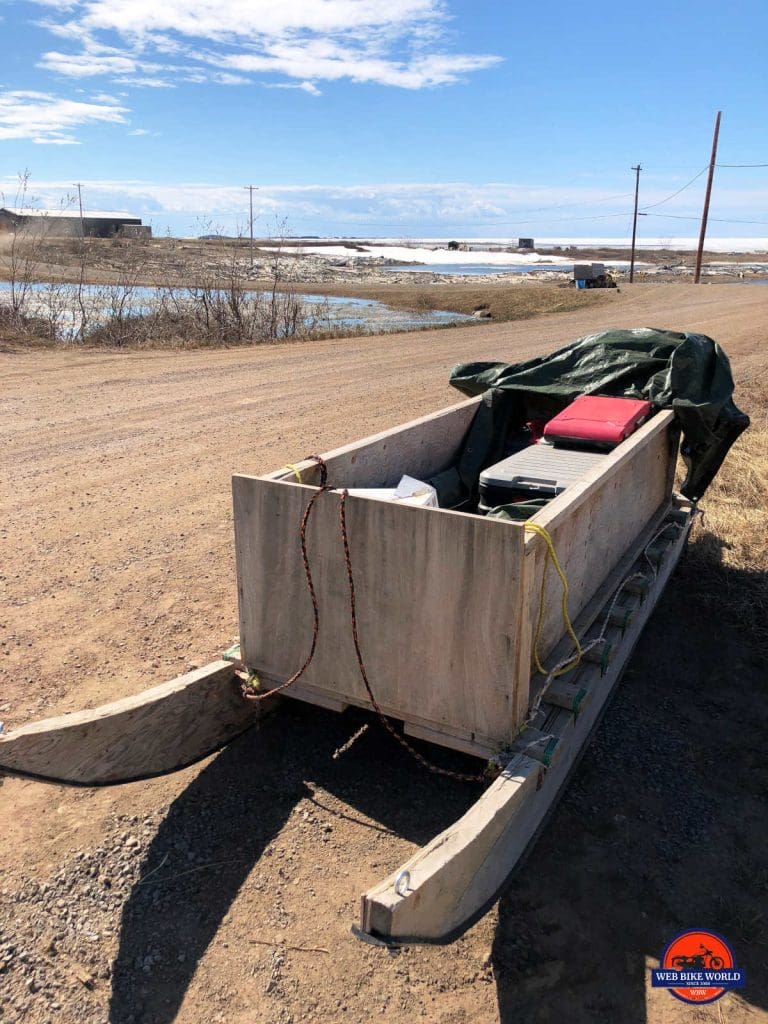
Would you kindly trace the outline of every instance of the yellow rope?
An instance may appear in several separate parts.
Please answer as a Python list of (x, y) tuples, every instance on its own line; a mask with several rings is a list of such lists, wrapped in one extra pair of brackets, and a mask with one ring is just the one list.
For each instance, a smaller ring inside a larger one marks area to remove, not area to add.
[(300, 471), (296, 465), (292, 464), (286, 464), (285, 468), (287, 468), (291, 470), (296, 478), (297, 482), (301, 485), (303, 483)]
[(580, 663), (582, 656), (582, 649), (578, 638), (573, 628), (568, 611), (568, 583), (557, 557), (551, 536), (546, 529), (539, 525), (529, 521), (524, 523), (525, 529), (538, 535), (544, 540), (547, 546), (547, 555), (542, 576), (538, 618), (534, 641), (534, 661), (538, 672), (545, 676), (549, 675), (548, 671), (542, 665), (539, 654), (539, 644), (542, 630), (545, 605), (545, 591), (547, 562), (551, 560), (560, 578), (562, 585), (562, 612), (567, 631), (573, 642), (576, 653), (574, 658), (566, 664), (551, 673), (554, 678), (571, 671)]

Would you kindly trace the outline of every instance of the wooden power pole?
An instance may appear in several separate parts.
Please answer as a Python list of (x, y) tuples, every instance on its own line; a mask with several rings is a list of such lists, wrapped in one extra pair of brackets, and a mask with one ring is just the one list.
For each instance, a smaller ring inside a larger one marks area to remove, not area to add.
[(638, 211), (639, 181), (639, 175), (642, 169), (640, 163), (637, 166), (630, 168), (636, 172), (636, 182), (634, 203), (633, 231), (632, 235), (629, 283), (632, 283), (634, 278), (635, 254)]
[(73, 183), (77, 189), (78, 193), (79, 211), (80, 224), (81, 232), (81, 238), (84, 238), (84, 225), (83, 214), (82, 195), (81, 191), (82, 187), (82, 183), (78, 182), (77, 183)]
[(258, 187), (252, 185), (244, 186), (249, 192), (249, 217), (250, 239), (250, 264), (252, 270), (254, 263), (254, 247), (253, 224), (253, 193)]
[(719, 110), (716, 117), (710, 163), (703, 209), (695, 269), (694, 283), (700, 283), (702, 258), (705, 240), (714, 171), (716, 161), (718, 141), (721, 117), (721, 113)]

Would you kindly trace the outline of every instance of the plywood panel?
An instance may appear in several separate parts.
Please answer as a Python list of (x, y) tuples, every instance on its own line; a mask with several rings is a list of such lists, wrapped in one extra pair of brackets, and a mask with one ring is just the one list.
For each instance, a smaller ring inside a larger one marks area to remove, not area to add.
[[(569, 613), (574, 619), (617, 564), (638, 535), (669, 499), (671, 487), (669, 467), (677, 455), (669, 438), (673, 415), (666, 411), (657, 415), (585, 477), (582, 482), (569, 488), (534, 517), (533, 521), (546, 528), (550, 534), (569, 585)], [(561, 583), (551, 565), (547, 571), (544, 623), (540, 651), (544, 658), (565, 633), (561, 607)], [(533, 588), (531, 617), (534, 624), (537, 618), (540, 582), (545, 560), (545, 545), (541, 539), (531, 534), (526, 541), (527, 548), (536, 548), (536, 582)]]
[[(474, 398), (329, 452), (323, 455), (329, 470), (329, 482), (347, 487), (395, 487), (404, 473), (419, 479), (430, 477), (449, 467), (472, 421), (481, 399)], [(304, 484), (319, 485), (320, 473), (316, 462), (304, 460), (296, 464)], [(268, 479), (295, 479), (292, 469), (284, 468), (266, 477)]]
[[(499, 746), (515, 730), (515, 694), (521, 601), (520, 579), (524, 537), (518, 524), (496, 522), (451, 511), (418, 508), (351, 497), (347, 499), (348, 530), (357, 592), (361, 645), (372, 686), (383, 709), (394, 716), (474, 737), (484, 746)], [(238, 476), (233, 481), (242, 656), (246, 663), (270, 680), (286, 680), (303, 662), (312, 641), (312, 611), (301, 562), (298, 524), (315, 489), (293, 483)], [(368, 705), (352, 642), (346, 573), (339, 524), (340, 495), (326, 492), (317, 502), (306, 534), (320, 611), (320, 637), (314, 661), (301, 683), (330, 693), (343, 702)]]

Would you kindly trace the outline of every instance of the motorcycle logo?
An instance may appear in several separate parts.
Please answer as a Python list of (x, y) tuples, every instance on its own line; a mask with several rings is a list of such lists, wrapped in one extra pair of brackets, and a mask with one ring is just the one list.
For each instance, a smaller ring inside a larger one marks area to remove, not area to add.
[(652, 970), (652, 987), (666, 987), (677, 998), (685, 1002), (698, 1004), (714, 1002), (731, 989), (743, 986), (745, 982), (743, 970), (737, 968), (731, 947), (721, 936), (709, 931), (692, 930), (680, 934), (671, 941), (662, 954), (659, 968)]

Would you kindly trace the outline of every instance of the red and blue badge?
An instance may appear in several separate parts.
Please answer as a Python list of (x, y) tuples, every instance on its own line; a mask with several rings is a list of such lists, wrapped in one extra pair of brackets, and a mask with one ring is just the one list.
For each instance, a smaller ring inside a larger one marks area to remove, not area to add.
[(743, 987), (745, 983), (744, 972), (737, 967), (732, 949), (725, 939), (711, 931), (691, 930), (677, 935), (668, 945), (661, 956), (659, 968), (651, 970), (651, 982), (653, 987), (663, 987), (669, 989), (673, 995), (684, 1002), (698, 1004), (714, 1002), (731, 989)]

